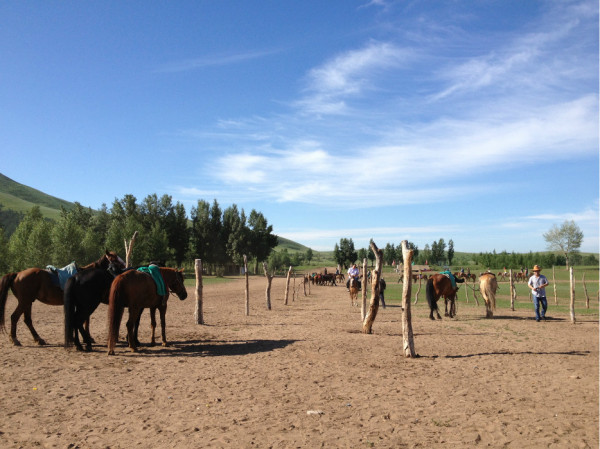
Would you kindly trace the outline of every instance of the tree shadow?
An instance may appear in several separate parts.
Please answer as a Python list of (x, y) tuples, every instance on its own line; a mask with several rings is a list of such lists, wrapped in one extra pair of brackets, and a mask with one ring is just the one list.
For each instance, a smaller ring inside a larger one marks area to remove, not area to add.
[(487, 352), (470, 354), (456, 355), (432, 356), (430, 358), (444, 358), (455, 359), (485, 356), (510, 355), (540, 355), (544, 356), (551, 355), (559, 355), (582, 356), (586, 356), (590, 354), (590, 351), (558, 351), (554, 352), (538, 351), (539, 352), (531, 351), (494, 351), (492, 352)]
[(230, 356), (241, 356), (258, 353), (268, 352), (284, 348), (298, 341), (299, 340), (287, 340), (254, 340), (232, 341), (205, 341), (199, 340), (177, 341), (170, 341), (168, 347), (161, 347), (158, 349), (149, 349), (149, 347), (140, 347), (139, 352), (161, 357), (178, 357), (182, 356), (203, 357)]

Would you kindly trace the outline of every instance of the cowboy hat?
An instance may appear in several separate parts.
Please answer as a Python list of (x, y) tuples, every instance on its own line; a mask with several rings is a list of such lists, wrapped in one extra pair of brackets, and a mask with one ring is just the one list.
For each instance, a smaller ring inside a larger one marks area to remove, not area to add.
[(534, 272), (539, 271), (537, 272), (541, 271), (541, 269), (538, 265), (534, 265), (533, 269), (531, 270)]

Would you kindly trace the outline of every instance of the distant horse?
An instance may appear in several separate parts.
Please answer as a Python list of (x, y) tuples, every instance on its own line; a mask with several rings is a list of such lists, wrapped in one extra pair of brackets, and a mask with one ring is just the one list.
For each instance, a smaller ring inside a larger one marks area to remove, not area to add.
[(100, 303), (108, 304), (108, 296), (112, 282), (118, 274), (122, 273), (125, 264), (117, 263), (111, 263), (108, 269), (99, 268), (84, 271), (76, 274), (67, 281), (64, 292), (64, 313), (65, 317), (64, 324), (65, 340), (64, 345), (66, 349), (74, 343), (78, 351), (83, 351), (78, 335), (80, 332), (86, 345), (86, 351), (91, 351), (93, 340), (89, 333), (89, 329), (84, 329), (84, 324), (96, 309)]
[(462, 272), (458, 272), (454, 273), (454, 276), (458, 278), (463, 278), (469, 281), (475, 282), (476, 280), (476, 275)]
[(359, 286), (359, 281), (355, 278), (353, 277), (349, 279), (349, 289), (351, 302), (351, 306), (359, 305), (358, 304), (358, 299), (357, 301)]
[(480, 278), (480, 290), (482, 294), (486, 304), (486, 318), (493, 318), (493, 311), (496, 307), (496, 292), (498, 288), (496, 277), (493, 273), (484, 273)]
[(120, 324), (125, 307), (129, 307), (129, 316), (126, 324), (127, 328), (128, 344), (131, 351), (136, 352), (139, 344), (137, 340), (137, 329), (141, 312), (145, 308), (150, 308), (153, 328), (153, 341), (155, 324), (154, 312), (157, 308), (160, 312), (163, 347), (167, 345), (165, 327), (166, 302), (170, 291), (174, 293), (183, 301), (187, 296), (187, 291), (184, 285), (184, 276), (183, 271), (172, 268), (160, 267), (160, 273), (163, 278), (167, 292), (163, 297), (157, 293), (157, 286), (152, 276), (146, 273), (133, 270), (122, 273), (113, 281), (109, 294), (108, 320), (109, 324), (108, 341), (108, 355), (114, 355), (114, 348), (117, 342)]
[[(48, 305), (63, 305), (63, 290), (58, 286), (54, 284), (52, 275), (48, 270), (37, 268), (30, 268), (19, 272), (6, 274), (0, 281), (0, 331), (5, 331), (5, 309), (9, 287), (19, 303), (11, 316), (10, 340), (16, 347), (21, 345), (16, 335), (18, 319), (24, 314), (24, 321), (38, 345), (45, 345), (46, 343), (38, 334), (33, 325), (31, 316), (32, 304), (36, 299)], [(104, 255), (97, 261), (77, 269), (80, 272), (95, 268), (107, 268), (111, 262), (117, 263), (120, 259), (116, 253), (105, 251)]]
[(337, 283), (338, 281), (342, 284), (345, 280), (345, 278), (344, 274), (340, 273), (339, 273), (335, 275), (335, 279)]
[[(437, 302), (441, 296), (445, 298), (445, 315), (451, 318), (455, 316), (456, 310), (456, 306), (455, 304), (457, 288), (452, 287), (452, 283), (448, 277), (441, 274), (435, 274), (430, 276), (426, 284), (426, 296), (428, 304), (430, 308), (430, 319), (434, 320), (434, 311), (437, 315), (437, 319), (441, 319), (438, 309)], [(457, 282), (464, 282), (464, 279), (456, 279)]]

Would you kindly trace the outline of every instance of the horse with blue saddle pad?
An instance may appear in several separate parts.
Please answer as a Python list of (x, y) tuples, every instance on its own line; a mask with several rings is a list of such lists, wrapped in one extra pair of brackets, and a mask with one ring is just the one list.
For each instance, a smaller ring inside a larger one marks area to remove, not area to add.
[[(33, 325), (31, 316), (32, 304), (36, 299), (45, 304), (52, 305), (63, 305), (63, 291), (59, 285), (55, 284), (56, 278), (47, 270), (39, 268), (29, 268), (19, 272), (7, 273), (0, 281), (0, 331), (5, 331), (5, 310), (9, 288), (19, 302), (11, 316), (10, 341), (16, 346), (20, 345), (17, 335), (17, 324), (21, 316), (24, 315), (24, 320), (37, 344), (44, 346), (45, 342), (37, 333)], [(81, 271), (101, 267), (106, 269), (110, 263), (121, 260), (115, 252), (106, 250), (104, 255), (96, 261), (77, 270)]]

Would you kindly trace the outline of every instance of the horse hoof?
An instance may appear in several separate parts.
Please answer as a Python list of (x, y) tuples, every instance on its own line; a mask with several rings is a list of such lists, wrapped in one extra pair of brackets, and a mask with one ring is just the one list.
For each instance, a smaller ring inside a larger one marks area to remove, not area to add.
[(169, 343), (165, 342), (162, 342), (162, 346), (164, 347), (168, 347), (170, 346)]
[(45, 341), (46, 340), (40, 339), (36, 341), (38, 342), (36, 343), (40, 346), (43, 346), (47, 344)]
[(114, 356), (115, 354), (114, 350), (109, 350), (107, 355), (110, 356)]
[(92, 346), (86, 346), (85, 351), (86, 352), (92, 352)]
[(14, 346), (22, 346), (20, 342), (21, 341), (19, 341), (15, 339), (13, 339), (12, 342)]

